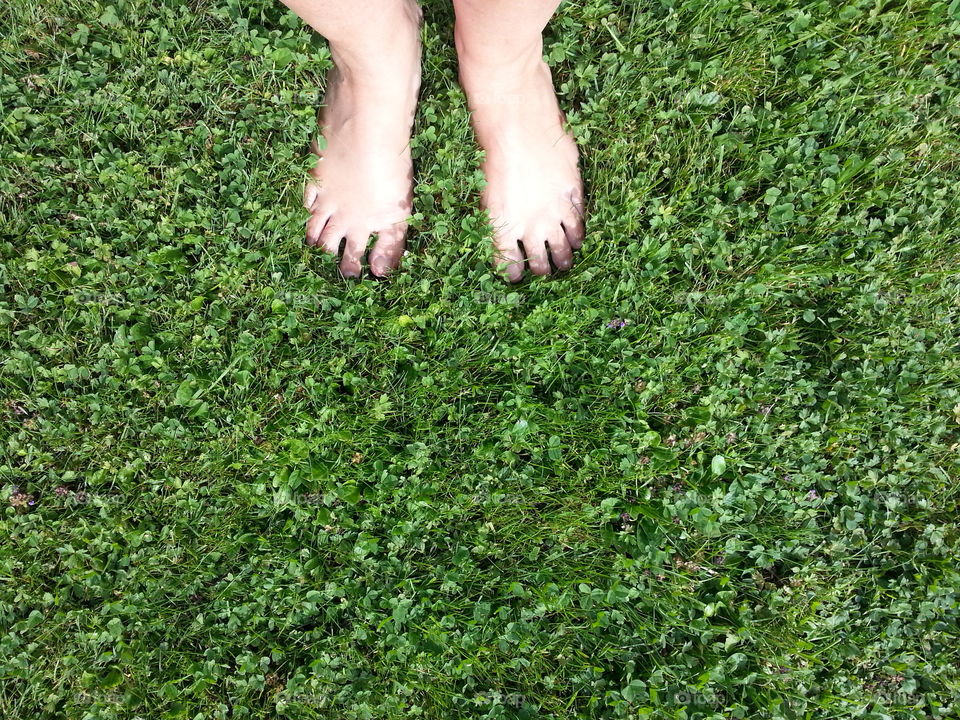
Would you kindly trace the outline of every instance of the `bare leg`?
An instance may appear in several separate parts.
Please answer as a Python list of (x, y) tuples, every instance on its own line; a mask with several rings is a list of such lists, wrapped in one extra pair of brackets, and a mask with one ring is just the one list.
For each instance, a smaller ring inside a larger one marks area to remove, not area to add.
[(495, 263), (505, 264), (504, 273), (511, 282), (522, 279), (524, 253), (532, 273), (543, 275), (551, 273), (551, 261), (558, 271), (571, 267), (573, 251), (581, 247), (584, 236), (584, 205), (576, 142), (564, 128), (564, 117), (556, 98), (549, 69), (542, 59), (542, 31), (559, 4), (559, 0), (454, 0), (457, 17), (456, 42), (460, 64), (460, 80), (467, 94), (477, 137), (485, 152), (484, 171), (488, 183), (482, 199), (494, 226)]
[(372, 273), (383, 276), (397, 267), (404, 249), (407, 221), (412, 211), (412, 165), (409, 143), (420, 79), (419, 8), (413, 0), (282, 0), (291, 9), (328, 40), (335, 66), (329, 73), (324, 106), (318, 118), (324, 142), (313, 147), (318, 159), (304, 195), (304, 204), (311, 212), (306, 231), (307, 243), (337, 255), (345, 239), (340, 269), (345, 276), (358, 277), (370, 235), (378, 235), (367, 259)]

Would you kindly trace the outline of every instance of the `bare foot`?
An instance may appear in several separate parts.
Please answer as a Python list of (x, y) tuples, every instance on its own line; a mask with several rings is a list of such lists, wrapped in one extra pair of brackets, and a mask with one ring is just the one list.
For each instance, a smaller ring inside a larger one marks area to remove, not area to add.
[(556, 270), (567, 270), (573, 265), (573, 252), (581, 247), (585, 235), (583, 189), (578, 164), (578, 151), (575, 141), (565, 128), (565, 119), (557, 101), (550, 71), (539, 54), (504, 65), (472, 59), (467, 51), (460, 49), (460, 79), (467, 95), (476, 134), (485, 154), (483, 169), (487, 182), (482, 199), (494, 227), (494, 260), (509, 281), (517, 283), (523, 276), (525, 254), (531, 272), (540, 276), (551, 273), (551, 263)]
[(419, 8), (412, 1), (408, 4), (384, 3), (385, 8), (397, 10), (396, 31), (387, 47), (378, 47), (373, 57), (340, 57), (331, 46), (336, 67), (329, 72), (324, 105), (318, 117), (324, 143), (312, 145), (318, 159), (304, 193), (304, 205), (312, 212), (306, 228), (306, 242), (338, 256), (345, 240), (339, 271), (346, 277), (359, 277), (370, 236), (378, 236), (366, 260), (373, 275), (384, 276), (396, 268), (404, 251), (407, 221), (412, 211), (412, 165), (410, 139), (420, 79)]

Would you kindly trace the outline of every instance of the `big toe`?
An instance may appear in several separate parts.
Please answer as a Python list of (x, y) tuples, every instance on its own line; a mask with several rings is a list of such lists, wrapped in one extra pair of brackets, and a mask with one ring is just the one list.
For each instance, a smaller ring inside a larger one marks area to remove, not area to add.
[(569, 244), (572, 249), (577, 250), (582, 247), (585, 237), (585, 213), (583, 201), (575, 196), (571, 201), (561, 222), (566, 237)]
[(303, 199), (303, 204), (305, 208), (309, 210), (312, 209), (320, 194), (320, 188), (319, 184), (312, 180), (307, 182), (304, 188)]
[(371, 273), (378, 277), (385, 277), (398, 267), (405, 248), (405, 237), (407, 228), (406, 224), (402, 223), (385, 230), (379, 232), (373, 248), (369, 254), (368, 260)]
[(524, 260), (523, 254), (516, 239), (504, 237), (495, 238), (494, 245), (493, 264), (506, 280), (512, 283), (517, 283), (523, 278)]

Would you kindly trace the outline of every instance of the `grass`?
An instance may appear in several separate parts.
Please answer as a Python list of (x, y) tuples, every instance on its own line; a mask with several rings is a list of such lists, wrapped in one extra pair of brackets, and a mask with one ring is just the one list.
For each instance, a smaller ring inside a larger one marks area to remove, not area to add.
[(957, 2), (657, 0), (565, 2), (548, 31), (545, 49), (583, 152), (591, 215), (587, 245), (568, 276), (507, 287), (491, 274), (476, 150), (455, 72), (449, 4), (432, 0), (425, 6), (425, 84), (414, 140), (417, 218), (404, 270), (389, 282), (342, 282), (331, 260), (305, 248), (299, 196), (329, 52), (289, 11), (271, 2), (13, 2), (0, 9), (0, 501), (0, 715), (21, 718), (850, 718), (958, 717), (960, 354), (958, 256), (960, 13)]

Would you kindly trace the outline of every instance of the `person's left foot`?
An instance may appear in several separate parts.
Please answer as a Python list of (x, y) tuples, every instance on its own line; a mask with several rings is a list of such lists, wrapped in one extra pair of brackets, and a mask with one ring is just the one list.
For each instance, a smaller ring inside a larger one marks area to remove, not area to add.
[(565, 120), (557, 101), (549, 68), (537, 54), (507, 67), (478, 61), (461, 49), (460, 78), (468, 99), (475, 131), (485, 154), (483, 169), (487, 182), (482, 198), (494, 228), (494, 262), (511, 282), (520, 281), (524, 271), (524, 255), (531, 272), (537, 275), (551, 274), (551, 265), (558, 271), (569, 269), (573, 263), (573, 254), (583, 243), (585, 231), (583, 187), (578, 165), (578, 149), (573, 138), (564, 127)]

